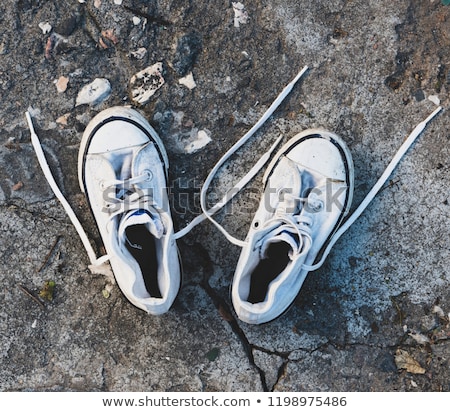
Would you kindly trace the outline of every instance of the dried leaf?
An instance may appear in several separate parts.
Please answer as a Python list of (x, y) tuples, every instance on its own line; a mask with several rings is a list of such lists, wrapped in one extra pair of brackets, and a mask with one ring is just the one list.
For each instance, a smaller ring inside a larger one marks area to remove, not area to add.
[(395, 362), (398, 369), (403, 369), (410, 373), (417, 374), (423, 374), (426, 372), (424, 368), (422, 368), (420, 364), (406, 351), (401, 349), (397, 349), (395, 356)]

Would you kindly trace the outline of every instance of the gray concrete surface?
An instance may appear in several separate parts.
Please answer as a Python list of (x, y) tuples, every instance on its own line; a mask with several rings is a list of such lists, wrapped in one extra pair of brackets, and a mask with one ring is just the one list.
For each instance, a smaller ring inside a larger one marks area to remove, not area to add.
[[(99, 251), (102, 244), (76, 180), (76, 155), (84, 127), (97, 112), (111, 105), (133, 104), (130, 78), (140, 70), (162, 61), (165, 83), (145, 105), (139, 107), (161, 135), (169, 151), (175, 225), (182, 229), (198, 212), (198, 190), (212, 166), (233, 143), (248, 130), (300, 68), (307, 64), (311, 70), (258, 134), (235, 157), (215, 183), (218, 191), (240, 178), (281, 132), (286, 140), (308, 127), (323, 127), (341, 135), (351, 149), (355, 165), (355, 207), (368, 192), (412, 128), (436, 108), (433, 98), (448, 108), (450, 84), (450, 8), (439, 1), (387, 0), (273, 0), (243, 1), (249, 18), (235, 25), (232, 2), (215, 0), (204, 2), (163, 0), (79, 1), (14, 0), (2, 3), (0, 18), (0, 264), (0, 391), (449, 391), (450, 217), (450, 120), (446, 109), (434, 120), (400, 164), (385, 187), (363, 215), (337, 243), (323, 268), (309, 275), (291, 311), (272, 323), (256, 327), (236, 321), (229, 299), (229, 287), (240, 250), (205, 222), (178, 243), (184, 266), (184, 283), (173, 309), (162, 317), (151, 317), (133, 306), (104, 277), (91, 275), (87, 269), (88, 259), (73, 227), (43, 177), (31, 147), (24, 112), (30, 110), (56, 178)], [(257, 202), (258, 177), (229, 209), (218, 217), (231, 232), (243, 238)], [(112, 88), (109, 98), (98, 105), (74, 105), (79, 91), (96, 78), (107, 78)], [(200, 130), (212, 140), (194, 153), (187, 153)], [(47, 280), (56, 282), (51, 302), (39, 296)], [(193, 90), (178, 82), (192, 71), (196, 86)], [(59, 92), (54, 82), (63, 76), (68, 79), (67, 89)], [(405, 354), (408, 365), (400, 363), (399, 354)], [(41, 26), (48, 22), (52, 28), (47, 34)]]

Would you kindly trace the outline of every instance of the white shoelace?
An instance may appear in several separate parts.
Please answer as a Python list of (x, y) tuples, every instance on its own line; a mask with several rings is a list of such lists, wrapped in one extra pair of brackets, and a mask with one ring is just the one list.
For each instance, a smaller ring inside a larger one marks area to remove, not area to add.
[(245, 245), (245, 242), (238, 239), (231, 235), (216, 221), (211, 217), (220, 210), (242, 190), (264, 166), (268, 161), (272, 153), (276, 148), (284, 136), (280, 136), (271, 147), (258, 161), (242, 179), (229, 190), (218, 203), (209, 209), (207, 207), (206, 197), (208, 189), (218, 171), (229, 158), (246, 143), (274, 112), (289, 93), (298, 81), (307, 71), (309, 67), (305, 66), (287, 86), (282, 91), (254, 126), (229, 149), (216, 164), (210, 172), (205, 181), (201, 189), (200, 196), (200, 201), (202, 210), (202, 214), (196, 217), (188, 226), (176, 233), (175, 237), (179, 238), (184, 236), (188, 233), (197, 225), (206, 219), (210, 220), (224, 235), (230, 242), (241, 247)]
[[(208, 210), (206, 198), (207, 192), (217, 172), (231, 156), (251, 138), (273, 113), (308, 69), (306, 65), (297, 75), (283, 90), (255, 125), (223, 155), (210, 172), (201, 189), (200, 198), (202, 213), (194, 219), (183, 229), (175, 233), (174, 237), (178, 239), (186, 235), (197, 225), (208, 218), (224, 235), (230, 242), (241, 247), (245, 245), (245, 241), (240, 240), (228, 233), (222, 225), (213, 219), (213, 215), (219, 211), (243, 189), (248, 183), (265, 165), (283, 137), (281, 135), (272, 146), (237, 184), (226, 193), (221, 200)], [(322, 256), (321, 261), (312, 266), (303, 266), (307, 270), (312, 271), (318, 269), (324, 262), (332, 247), (364, 211), (385, 183), (406, 152), (430, 121), (441, 111), (443, 107), (439, 107), (423, 121), (417, 125), (402, 145), (381, 176), (358, 207), (347, 219), (333, 236)], [(97, 267), (105, 263), (110, 258), (106, 256), (98, 258), (91, 245), (88, 237), (73, 210), (61, 192), (50, 170), (38, 137), (34, 129), (30, 113), (26, 111), (26, 117), (31, 135), (31, 141), (43, 173), (55, 195), (64, 208), (76, 230), (86, 250), (92, 266)]]
[(149, 174), (140, 174), (142, 175), (123, 180), (115, 180), (105, 181), (101, 183), (101, 190), (105, 190), (111, 188), (115, 189), (120, 188), (120, 189), (116, 196), (108, 199), (108, 202), (105, 202), (105, 208), (110, 210), (110, 220), (119, 214), (122, 214), (131, 210), (137, 210), (141, 208), (144, 203), (157, 209), (157, 205), (153, 205), (153, 200), (151, 196), (146, 194), (142, 191), (138, 192), (133, 190), (133, 185), (139, 183), (147, 181), (149, 178)]

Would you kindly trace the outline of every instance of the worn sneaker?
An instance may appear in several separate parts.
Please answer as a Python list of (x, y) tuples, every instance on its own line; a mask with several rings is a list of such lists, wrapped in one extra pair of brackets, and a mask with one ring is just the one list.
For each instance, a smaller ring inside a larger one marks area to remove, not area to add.
[(336, 135), (326, 131), (313, 129), (305, 131), (297, 135), (281, 148), (269, 165), (263, 180), (264, 192), (258, 209), (255, 214), (239, 259), (232, 284), (232, 301), (238, 317), (247, 323), (258, 324), (273, 320), (287, 310), (293, 302), (313, 264), (320, 259), (322, 252), (348, 212), (351, 204), (353, 189), (353, 167), (351, 155), (345, 143)]
[(180, 267), (167, 192), (167, 180), (168, 158), (161, 140), (143, 116), (133, 109), (124, 107), (114, 107), (103, 111), (93, 118), (83, 134), (79, 153), (78, 174), (81, 190), (85, 193), (98, 227), (115, 278), (124, 295), (137, 307), (155, 315), (168, 311), (177, 295), (180, 285)]

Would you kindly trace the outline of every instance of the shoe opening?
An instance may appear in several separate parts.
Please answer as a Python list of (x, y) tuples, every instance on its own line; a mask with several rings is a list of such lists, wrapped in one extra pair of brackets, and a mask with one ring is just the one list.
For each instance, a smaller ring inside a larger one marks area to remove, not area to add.
[(126, 246), (127, 249), (140, 266), (141, 271), (146, 288), (151, 297), (158, 298), (163, 298), (158, 283), (158, 268), (155, 238), (148, 230), (145, 225), (141, 224), (127, 226), (125, 233), (127, 239)]
[(266, 296), (270, 284), (286, 267), (291, 260), (289, 254), (292, 248), (287, 242), (278, 242), (276, 243), (272, 243), (268, 248), (266, 252), (266, 258), (262, 259), (254, 270), (251, 276), (249, 295), (247, 301), (251, 303), (256, 303), (263, 302)]

